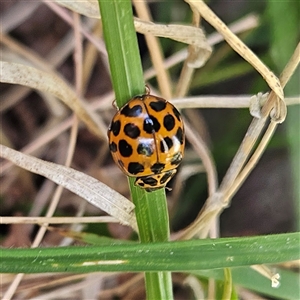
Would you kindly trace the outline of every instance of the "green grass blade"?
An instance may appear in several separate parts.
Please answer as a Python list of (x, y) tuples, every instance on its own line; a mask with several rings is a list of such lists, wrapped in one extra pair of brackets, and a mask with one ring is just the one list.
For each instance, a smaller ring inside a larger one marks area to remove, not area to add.
[(247, 266), (258, 264), (277, 263), (300, 258), (299, 247), (300, 233), (292, 233), (242, 238), (230, 238), (182, 241), (159, 243), (134, 243), (105, 246), (49, 248), (21, 249), (0, 249), (1, 261), (0, 272), (19, 273), (60, 272), (90, 272), (109, 271), (140, 272), (147, 271), (151, 272), (172, 271), (190, 271), (230, 267)]
[(233, 288), (232, 283), (232, 278), (231, 269), (229, 268), (224, 268), (224, 283), (222, 299), (231, 299), (232, 292)]
[[(112, 82), (116, 98), (116, 102), (119, 107), (125, 104), (129, 99), (138, 94), (143, 94), (145, 91), (145, 86), (136, 35), (133, 23), (133, 15), (130, 1), (118, 0), (105, 1), (99, 0), (104, 36), (109, 58)], [(132, 197), (132, 199), (136, 207), (135, 209), (139, 231), (139, 236), (142, 243), (165, 241), (169, 240), (169, 229), (168, 214), (165, 193), (163, 189), (156, 192), (148, 193), (134, 186), (133, 179), (129, 179)], [(169, 272), (152, 273), (145, 273), (146, 291), (148, 299), (173, 299), (171, 275)]]
[(166, 202), (164, 190), (159, 190), (149, 193), (145, 192), (141, 189), (134, 186), (133, 179), (131, 185), (131, 189), (134, 202), (136, 206), (135, 210), (138, 224), (142, 224), (144, 226), (139, 227), (140, 234), (140, 238), (142, 242), (146, 243), (158, 241), (163, 242), (169, 240), (169, 221), (167, 211), (167, 202)]
[(136, 34), (133, 22), (133, 15), (130, 1), (119, 0), (103, 1), (99, 0), (99, 3), (106, 47), (108, 54), (113, 88), (115, 92), (116, 100), (119, 107), (125, 104), (129, 99), (138, 94), (144, 93), (145, 89), (145, 84), (143, 78), (143, 74)]
[[(279, 299), (299, 299), (300, 290), (299, 286), (300, 278), (300, 274), (296, 272), (291, 271), (282, 269), (276, 269), (274, 270), (280, 274), (280, 284), (277, 288), (271, 287), (271, 281), (267, 278), (261, 275), (250, 267), (237, 267), (231, 269), (232, 275), (233, 284), (237, 285), (262, 294), (271, 297)], [(204, 270), (200, 271), (192, 272), (192, 274), (200, 276), (202, 278), (213, 278), (217, 280), (224, 280), (224, 271), (221, 269), (216, 269), (212, 270)]]
[[(169, 223), (167, 205), (164, 190), (160, 190), (148, 193), (134, 186), (133, 180), (130, 180), (132, 194), (134, 202), (136, 206), (135, 211), (140, 234), (140, 240), (145, 243), (148, 243), (158, 241), (169, 241)], [(171, 273), (167, 272), (160, 272), (158, 273), (145, 273), (145, 279), (148, 299), (172, 299), (172, 284)]]

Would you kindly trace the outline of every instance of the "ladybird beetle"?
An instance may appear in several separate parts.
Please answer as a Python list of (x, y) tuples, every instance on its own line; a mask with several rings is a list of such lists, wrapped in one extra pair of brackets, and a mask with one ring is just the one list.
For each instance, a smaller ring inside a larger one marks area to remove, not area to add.
[(117, 112), (113, 118), (108, 130), (109, 148), (115, 162), (126, 175), (136, 178), (135, 184), (149, 192), (165, 187), (166, 185), (175, 174), (178, 166), (183, 158), (185, 141), (184, 128), (183, 122), (180, 114), (176, 108), (170, 103), (164, 99), (149, 94), (149, 93), (139, 96), (135, 96)]

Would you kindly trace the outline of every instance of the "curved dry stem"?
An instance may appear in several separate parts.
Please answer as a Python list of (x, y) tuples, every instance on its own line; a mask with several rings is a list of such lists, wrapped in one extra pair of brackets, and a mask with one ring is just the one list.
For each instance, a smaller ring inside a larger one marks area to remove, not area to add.
[[(69, 13), (68, 13), (58, 5), (55, 3), (51, 1), (47, 1), (43, 0), (44, 4), (46, 5), (64, 20), (71, 26), (73, 26), (73, 21)], [(103, 55), (107, 56), (106, 49), (103, 40), (100, 39), (89, 33), (87, 29), (83, 27), (80, 27), (80, 30), (85, 37), (91, 42), (92, 42), (99, 51)], [(73, 2), (67, 1), (70, 3), (87, 3), (87, 1), (82, 2), (74, 1)], [(94, 6), (98, 6), (98, 5), (97, 1), (96, 3), (95, 1)], [(80, 11), (77, 12), (80, 13)]]
[[(212, 52), (212, 49), (208, 42), (204, 33), (203, 34), (202, 38), (201, 47), (191, 44), (188, 48), (188, 55), (184, 63), (179, 79), (176, 90), (175, 96), (179, 98), (185, 96), (189, 88), (194, 74), (195, 68), (199, 68), (203, 66), (209, 58)], [(201, 21), (200, 15), (197, 11), (193, 9), (193, 18), (192, 25), (196, 28), (198, 28), (200, 24), (200, 19)]]
[(209, 195), (210, 195), (214, 194), (217, 188), (218, 183), (217, 182), (217, 173), (213, 159), (211, 154), (205, 143), (199, 135), (194, 131), (192, 129), (189, 123), (186, 119), (184, 119), (185, 129), (185, 133), (187, 138), (192, 145), (195, 151), (199, 156), (201, 159), (207, 174), (208, 187), (209, 191)]
[(75, 88), (77, 96), (80, 97), (83, 95), (83, 53), (82, 40), (82, 36), (80, 31), (81, 25), (80, 17), (78, 13), (73, 12), (73, 16), (74, 34), (75, 49), (73, 57), (75, 64)]

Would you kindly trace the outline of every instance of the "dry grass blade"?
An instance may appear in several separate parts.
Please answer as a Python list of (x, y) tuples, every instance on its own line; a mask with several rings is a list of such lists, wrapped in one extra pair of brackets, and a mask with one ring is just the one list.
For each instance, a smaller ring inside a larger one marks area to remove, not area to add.
[[(207, 49), (198, 45), (191, 44), (188, 48), (188, 55), (184, 63), (179, 79), (175, 95), (178, 97), (182, 97), (188, 93), (188, 90), (192, 81), (192, 78), (194, 74), (195, 68), (199, 68), (204, 65), (212, 53), (212, 49), (205, 36), (203, 32), (203, 38), (207, 47)], [(193, 10), (193, 20), (192, 22), (193, 28), (198, 29), (201, 20), (200, 15), (197, 11)]]
[(135, 230), (137, 230), (136, 220), (134, 214), (134, 206), (132, 202), (94, 178), (70, 168), (41, 160), (37, 158), (26, 155), (2, 145), (1, 144), (0, 152), (2, 157), (14, 162), (18, 166), (37, 174), (39, 174), (49, 179), (73, 192), (117, 219), (123, 224), (130, 225)]
[(183, 25), (176, 25), (170, 24), (166, 25), (162, 24), (157, 24), (140, 20), (135, 22), (135, 28), (139, 33), (148, 34), (150, 33), (156, 36), (172, 39), (183, 43), (196, 46), (206, 50), (207, 59), (211, 55), (212, 49), (208, 43), (202, 29), (191, 26)]
[[(179, 98), (173, 99), (169, 101), (179, 109), (190, 108), (236, 108), (234, 109), (243, 108), (249, 108), (250, 104), (250, 99), (253, 95), (242, 95), (238, 96), (234, 95), (223, 96), (215, 95), (216, 96), (210, 95), (212, 96), (198, 96)], [(286, 97), (285, 100), (286, 105), (290, 106), (291, 105), (300, 105), (300, 97)]]
[[(15, 39), (8, 35), (3, 33), (4, 34), (0, 34), (0, 39), (1, 43), (7, 47), (9, 52), (15, 53), (18, 56), (25, 58), (28, 62), (28, 64), (39, 69), (44, 71), (51, 72), (65, 60), (70, 54), (74, 47), (73, 38), (73, 34), (67, 33), (64, 38), (60, 41), (56, 47), (50, 51), (47, 55), (42, 58), (39, 54), (26, 46)], [(24, 86), (19, 86), (15, 85), (13, 89), (9, 89), (3, 96), (3, 100), (1, 104), (0, 111), (1, 113), (7, 110), (12, 107), (27, 95), (31, 92), (31, 89)], [(54, 101), (55, 97), (51, 97), (53, 101), (48, 101), (48, 97), (44, 97), (44, 98), (52, 112), (56, 116), (60, 117), (65, 115), (66, 109), (64, 105), (58, 100)]]
[(67, 217), (63, 216), (65, 217), (0, 217), (0, 224), (46, 224), (44, 223), (51, 224), (68, 224), (89, 223), (116, 223), (119, 221), (115, 218), (107, 216), (103, 216), (99, 217), (100, 216), (90, 217)]
[(73, 11), (91, 18), (95, 18), (99, 19), (100, 17), (99, 7), (98, 2), (97, 0), (74, 1), (64, 0), (55, 0), (56, 3), (69, 9)]
[(78, 118), (84, 122), (90, 130), (100, 138), (105, 139), (106, 126), (101, 121), (83, 101), (76, 96), (76, 94), (63, 79), (56, 75), (38, 70), (34, 68), (19, 64), (1, 61), (1, 74), (0, 81), (5, 83), (18, 84), (26, 86), (52, 94), (61, 100), (74, 111)]
[[(172, 39), (181, 42), (199, 47), (204, 50), (205, 56), (209, 57), (212, 50), (206, 41), (206, 39), (202, 29), (191, 26), (181, 25), (169, 25), (157, 24), (150, 22), (148, 22), (135, 18), (134, 23), (135, 28), (137, 32), (144, 34), (151, 34), (158, 37), (163, 37)], [(80, 14), (84, 15), (88, 17), (100, 19), (100, 16), (98, 2), (93, 0), (89, 0), (80, 2), (76, 1), (55, 0), (56, 3)]]

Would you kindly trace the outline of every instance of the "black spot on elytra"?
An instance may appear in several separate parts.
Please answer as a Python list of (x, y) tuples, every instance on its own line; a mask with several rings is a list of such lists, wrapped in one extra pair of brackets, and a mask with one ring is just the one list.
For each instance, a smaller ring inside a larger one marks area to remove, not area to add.
[(173, 108), (173, 112), (177, 119), (177, 120), (181, 122), (181, 116), (178, 110), (174, 107)]
[(144, 120), (143, 129), (145, 132), (150, 134), (153, 133), (154, 129), (153, 128), (153, 123), (151, 119), (149, 118), (147, 118)]
[(170, 149), (172, 148), (173, 144), (172, 138), (171, 140), (169, 137), (167, 137), (165, 138), (161, 141), (160, 142), (160, 151), (164, 153), (167, 153), (169, 150)]
[(126, 157), (130, 157), (132, 154), (133, 150), (131, 145), (127, 143), (127, 141), (122, 139), (122, 140), (119, 141), (118, 145), (119, 151), (121, 155), (121, 156)]
[(147, 133), (150, 134), (156, 132), (158, 132), (160, 128), (160, 125), (158, 121), (154, 116), (151, 115), (147, 118), (145, 118), (143, 126), (143, 130)]
[(117, 152), (117, 146), (115, 142), (113, 142), (109, 144), (109, 148), (111, 152)]
[(138, 155), (139, 154), (147, 156), (151, 156), (153, 153), (153, 149), (151, 143), (150, 144), (142, 142), (141, 144), (140, 142), (137, 148)]
[(164, 173), (163, 177), (161, 178), (160, 183), (163, 184), (169, 180), (175, 173), (176, 172), (171, 171), (167, 171), (169, 172)]
[(158, 132), (161, 126), (159, 122), (158, 121), (154, 116), (150, 115), (150, 117), (153, 123), (153, 127), (156, 133), (157, 132)]
[(149, 106), (150, 104), (150, 106), (154, 111), (159, 112), (165, 109), (166, 107), (166, 102), (162, 100), (158, 100), (160, 101), (156, 101), (150, 102)]
[(171, 131), (174, 128), (175, 124), (175, 120), (173, 116), (171, 114), (167, 114), (164, 118), (163, 122), (164, 126), (165, 127), (167, 131)]
[(143, 110), (142, 111), (142, 106), (140, 105), (136, 105), (131, 108), (130, 109), (129, 104), (128, 104), (124, 106), (120, 111), (121, 114), (126, 116), (129, 117), (137, 117), (141, 114)]
[(135, 139), (140, 136), (140, 129), (133, 123), (129, 123), (125, 125), (124, 130), (125, 135), (127, 135), (129, 137), (133, 139)]
[(128, 168), (128, 172), (134, 175), (140, 173), (144, 171), (144, 166), (139, 163), (135, 162), (131, 162), (130, 164), (129, 162)]
[(156, 186), (158, 182), (156, 179), (150, 176), (146, 176), (148, 177), (142, 177), (140, 178), (141, 180), (142, 181), (146, 184), (152, 186)]
[(184, 140), (183, 133), (183, 131), (181, 127), (179, 127), (176, 133), (176, 136), (180, 142), (180, 144), (183, 144)]
[(115, 136), (117, 136), (119, 134), (121, 126), (121, 124), (120, 120), (118, 120), (116, 121), (111, 123), (111, 125), (109, 129), (114, 135)]
[(182, 156), (181, 152), (177, 152), (179, 153), (174, 154), (172, 158), (171, 159), (171, 165), (179, 165), (182, 160)]
[(161, 163), (155, 163), (155, 164), (150, 167), (152, 168), (150, 168), (153, 173), (156, 174), (161, 173), (162, 169), (163, 170), (165, 166), (165, 164)]

